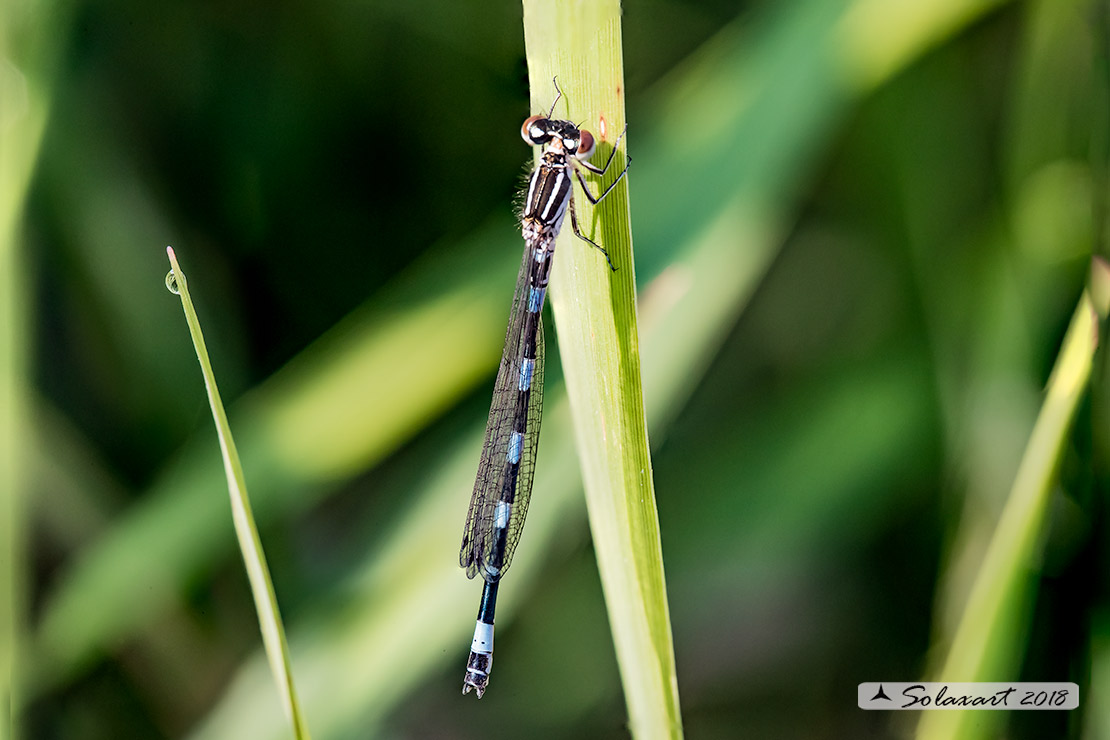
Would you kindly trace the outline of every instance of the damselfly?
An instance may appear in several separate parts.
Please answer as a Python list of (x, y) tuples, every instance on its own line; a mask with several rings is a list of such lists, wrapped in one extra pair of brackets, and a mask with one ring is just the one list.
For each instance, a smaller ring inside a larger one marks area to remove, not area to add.
[(591, 133), (566, 120), (552, 119), (554, 109), (562, 94), (556, 82), (557, 95), (547, 115), (534, 115), (524, 121), (520, 133), (527, 144), (543, 147), (541, 160), (530, 176), (521, 223), (525, 248), (516, 286), (503, 353), (496, 381), (480, 462), (466, 522), (459, 561), (470, 579), (479, 573), (485, 581), (462, 693), (474, 690), (480, 699), (487, 687), (493, 656), (494, 615), (498, 584), (509, 567), (523, 527), (530, 496), (538, 444), (543, 396), (544, 342), (541, 317), (557, 236), (568, 210), (574, 234), (603, 252), (610, 268), (616, 270), (605, 250), (580, 232), (574, 206), (572, 175), (578, 179), (585, 197), (593, 204), (599, 203), (625, 175), (631, 158), (626, 158), (625, 170), (597, 196), (593, 195), (579, 167), (601, 176), (608, 170), (625, 132), (618, 137), (606, 163), (600, 168), (588, 162), (596, 143)]

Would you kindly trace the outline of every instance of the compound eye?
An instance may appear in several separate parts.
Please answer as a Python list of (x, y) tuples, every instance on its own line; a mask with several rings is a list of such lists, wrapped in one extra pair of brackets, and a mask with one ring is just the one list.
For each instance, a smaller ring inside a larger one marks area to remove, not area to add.
[(544, 116), (540, 115), (530, 117), (523, 122), (521, 129), (521, 136), (526, 143), (533, 146), (542, 145), (546, 143), (550, 140), (550, 134), (548, 133), (547, 120)]
[(595, 141), (593, 136), (588, 130), (580, 130), (580, 135), (577, 149), (574, 153), (575, 157), (581, 160), (586, 160), (591, 156), (595, 148)]

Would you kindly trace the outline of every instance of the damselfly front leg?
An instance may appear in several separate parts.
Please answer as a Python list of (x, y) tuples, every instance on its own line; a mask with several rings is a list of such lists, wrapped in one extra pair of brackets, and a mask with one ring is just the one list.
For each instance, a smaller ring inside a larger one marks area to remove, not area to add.
[[(615, 142), (605, 165), (600, 168), (587, 161), (581, 160), (578, 163), (595, 174), (602, 175), (607, 171), (619, 147), (621, 141), (627, 131), (627, 124), (624, 129)], [(624, 175), (627, 170), (630, 163), (630, 157), (628, 157), (624, 170), (613, 184), (620, 180)], [(597, 198), (599, 200), (605, 195), (603, 194)]]
[[(597, 205), (605, 198), (627, 173), (631, 160), (630, 156), (626, 155), (626, 163), (624, 168), (614, 181), (607, 186), (596, 198), (592, 193), (587, 182), (578, 167), (578, 165), (597, 175), (604, 175), (608, 169), (627, 130), (627, 125), (615, 142), (608, 158), (604, 166), (598, 167), (587, 161), (581, 154), (576, 156), (574, 161), (571, 165), (585, 196), (593, 205)], [(602, 247), (581, 232), (577, 219), (573, 199), (571, 199), (570, 206), (571, 224), (573, 233), (579, 238), (587, 242), (602, 252), (611, 270), (616, 271), (607, 250)], [(586, 158), (592, 153), (594, 144), (592, 135), (583, 130), (583, 144), (587, 143), (586, 136), (588, 136), (589, 151), (584, 154)]]

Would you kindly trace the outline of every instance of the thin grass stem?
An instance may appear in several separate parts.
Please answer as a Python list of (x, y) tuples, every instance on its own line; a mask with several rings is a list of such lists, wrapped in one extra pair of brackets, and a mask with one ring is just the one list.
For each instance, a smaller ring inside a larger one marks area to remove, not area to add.
[(190, 297), (187, 281), (170, 246), (167, 251), (172, 270), (167, 276), (167, 287), (180, 297), (203, 376), (221, 448), (235, 528), (255, 603), (264, 644), (272, 673), (277, 684), (284, 708), (298, 740), (308, 740), (310, 735), (297, 699), (286, 636), (265, 556), (251, 508), (242, 467), (215, 379), (198, 318)]

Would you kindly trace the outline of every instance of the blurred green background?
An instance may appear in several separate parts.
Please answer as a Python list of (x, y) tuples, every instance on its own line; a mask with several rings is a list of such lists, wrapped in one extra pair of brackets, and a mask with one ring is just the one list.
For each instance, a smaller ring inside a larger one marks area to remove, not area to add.
[[(549, 334), (548, 411), (531, 516), (499, 609), (497, 668), (481, 703), (458, 696), (480, 589), (455, 564), (521, 244), (512, 209), (530, 154), (516, 133), (530, 110), (518, 3), (88, 2), (50, 6), (17, 2), (5, 22), (25, 88), (4, 98), (9, 112), (45, 99), (49, 113), (40, 148), (11, 134), (4, 146), (38, 151), (16, 252), (0, 252), (24, 293), (11, 325), (31, 367), (17, 382), (26, 538), (26, 651), (19, 665), (26, 738), (288, 737), (261, 655), (257, 621), (233, 536), (213, 426), (178, 300), (164, 289), (165, 245), (174, 245), (190, 283), (241, 452), (293, 651), (293, 669), (314, 737), (622, 737), (626, 716), (559, 386), (557, 338)], [(624, 17), (631, 206), (650, 430), (683, 717), (688, 737), (899, 737), (913, 734), (912, 719), (856, 709), (857, 682), (920, 679), (936, 668), (1009, 488), (1106, 216), (1106, 23), (1097, 1), (626, 1)], [(1015, 712), (989, 733), (1010, 738), (1110, 738), (1110, 626), (1105, 529), (1105, 409), (1098, 392), (1084, 408), (1061, 469), (1035, 595), (1008, 679), (1078, 681), (1085, 692), (1082, 712)]]

